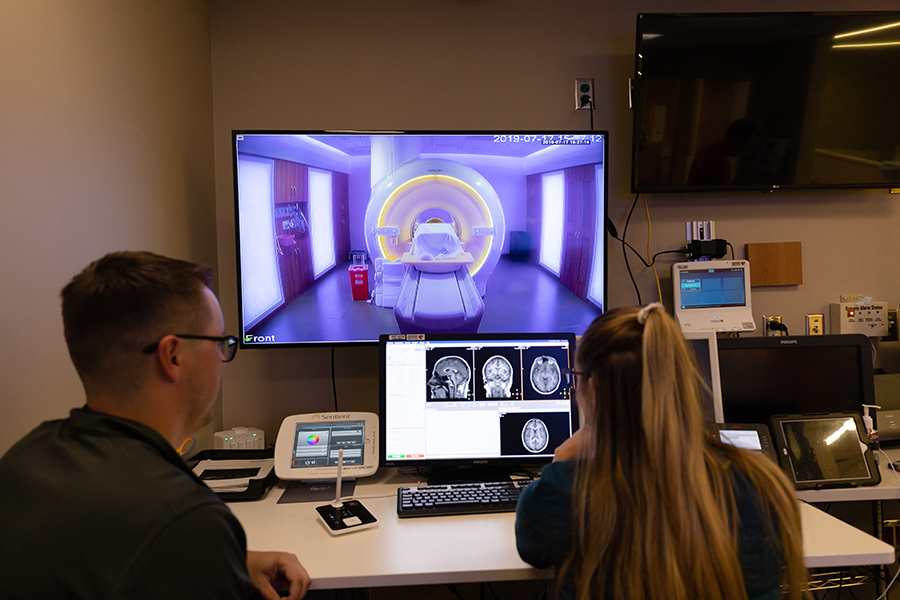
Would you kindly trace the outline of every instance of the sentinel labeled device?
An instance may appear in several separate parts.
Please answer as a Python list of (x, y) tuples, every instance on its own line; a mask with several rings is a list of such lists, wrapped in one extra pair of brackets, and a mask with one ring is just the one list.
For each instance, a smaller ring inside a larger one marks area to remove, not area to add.
[(340, 468), (344, 475), (354, 478), (369, 476), (375, 473), (378, 467), (378, 434), (379, 422), (377, 414), (365, 412), (335, 412), (293, 415), (285, 418), (279, 430), (275, 448), (275, 472), (280, 480), (320, 480), (337, 478)]
[(676, 319), (684, 332), (747, 332), (756, 330), (751, 308), (750, 283), (750, 266), (747, 260), (715, 260), (677, 263), (672, 266), (673, 291)]

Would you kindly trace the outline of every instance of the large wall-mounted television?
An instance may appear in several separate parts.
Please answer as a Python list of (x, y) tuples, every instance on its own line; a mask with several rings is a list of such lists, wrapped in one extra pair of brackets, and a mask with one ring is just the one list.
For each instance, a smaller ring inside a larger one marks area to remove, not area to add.
[(234, 131), (233, 140), (239, 307), (242, 347), (290, 347), (302, 345), (376, 344), (381, 334), (457, 334), (560, 331), (580, 334), (604, 309), (606, 297), (606, 133), (569, 131), (383, 132)]
[(900, 113), (897, 109), (900, 87), (897, 66), (900, 62), (900, 12), (784, 13), (698, 14), (638, 14), (637, 21), (635, 73), (633, 83), (633, 126), (632, 191), (637, 192), (685, 192), (730, 190), (774, 190), (792, 188), (900, 188)]

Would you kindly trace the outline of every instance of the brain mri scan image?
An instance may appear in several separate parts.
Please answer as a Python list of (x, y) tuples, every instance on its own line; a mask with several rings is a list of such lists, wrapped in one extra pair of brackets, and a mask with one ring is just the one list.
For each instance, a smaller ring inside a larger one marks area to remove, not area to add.
[(549, 440), (549, 432), (545, 423), (541, 420), (536, 418), (532, 418), (525, 423), (521, 435), (522, 443), (529, 452), (536, 453), (542, 452), (547, 447)]
[(559, 387), (561, 380), (561, 371), (556, 359), (550, 356), (539, 356), (532, 364), (530, 376), (532, 386), (537, 393), (548, 395), (554, 393)]
[(513, 368), (508, 359), (500, 355), (496, 355), (489, 358), (484, 365), (482, 371), (485, 392), (487, 398), (510, 398), (513, 379)]
[(471, 371), (465, 360), (457, 356), (445, 356), (435, 363), (431, 377), (427, 382), (432, 399), (466, 399)]

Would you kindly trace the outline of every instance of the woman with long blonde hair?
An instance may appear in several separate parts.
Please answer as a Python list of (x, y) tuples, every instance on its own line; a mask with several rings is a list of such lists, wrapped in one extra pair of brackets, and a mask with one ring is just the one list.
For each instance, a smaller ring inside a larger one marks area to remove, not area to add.
[(518, 503), (516, 526), (517, 543), (522, 559), (538, 567), (556, 566), (560, 596), (584, 600), (592, 597), (637, 600), (749, 599), (803, 598), (806, 575), (803, 559), (799, 507), (790, 484), (774, 462), (763, 456), (722, 444), (705, 434), (700, 397), (704, 383), (680, 330), (658, 303), (643, 307), (611, 310), (595, 320), (582, 337), (575, 356), (576, 396), (585, 425), (557, 449), (554, 462), (544, 467), (541, 478), (526, 489)]

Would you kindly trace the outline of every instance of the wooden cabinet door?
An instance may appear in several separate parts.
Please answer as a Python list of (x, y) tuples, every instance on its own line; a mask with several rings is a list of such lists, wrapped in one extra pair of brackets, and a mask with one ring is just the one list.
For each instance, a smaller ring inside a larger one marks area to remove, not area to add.
[[(541, 245), (542, 203), (542, 174), (534, 174), (526, 177), (526, 226), (525, 231), (531, 236), (531, 249), (539, 249)], [(530, 262), (539, 263), (539, 252), (532, 251), (529, 258)]]
[(349, 181), (348, 174), (334, 171), (332, 175), (332, 195), (335, 250), (335, 264), (339, 265), (348, 260), (350, 249), (349, 198)]
[(304, 202), (308, 200), (308, 166), (284, 160), (275, 159), (274, 185), (275, 203), (280, 204), (296, 202)]
[(586, 299), (593, 253), (596, 217), (596, 207), (594, 173), (594, 165), (583, 165), (565, 169), (566, 190), (565, 195), (565, 215), (563, 235), (563, 258), (560, 275), (560, 281), (582, 299)]

